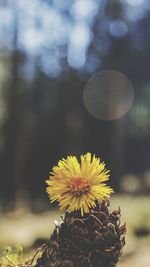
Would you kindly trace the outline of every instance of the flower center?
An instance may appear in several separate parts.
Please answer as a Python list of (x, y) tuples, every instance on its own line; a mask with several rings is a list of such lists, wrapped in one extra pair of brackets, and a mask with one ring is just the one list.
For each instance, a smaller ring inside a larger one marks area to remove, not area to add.
[(72, 193), (76, 195), (80, 195), (84, 193), (87, 193), (89, 190), (89, 184), (86, 179), (79, 177), (75, 177), (77, 178), (73, 178), (70, 183), (71, 194)]

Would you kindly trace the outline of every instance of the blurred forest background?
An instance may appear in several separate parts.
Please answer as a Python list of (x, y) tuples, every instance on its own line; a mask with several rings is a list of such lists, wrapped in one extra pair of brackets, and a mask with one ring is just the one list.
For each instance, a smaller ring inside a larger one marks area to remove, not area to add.
[[(110, 185), (121, 195), (113, 200), (115, 205), (122, 205), (129, 227), (129, 237), (131, 228), (137, 236), (146, 236), (150, 234), (149, 194), (150, 190), (150, 56), (150, 0), (0, 0), (0, 183), (0, 212), (7, 212), (5, 219), (1, 216), (0, 224), (1, 234), (1, 242), (7, 243), (13, 240), (28, 245), (27, 238), (48, 235), (49, 227), (49, 220), (59, 216), (56, 212), (38, 218), (31, 214), (27, 216), (22, 213), (15, 215), (8, 213), (17, 206), (21, 206), (22, 201), (28, 205), (33, 213), (49, 209), (49, 201), (45, 191), (45, 180), (54, 164), (61, 158), (70, 154), (78, 156), (88, 151), (102, 158), (111, 172)], [(83, 100), (83, 91), (87, 82), (92, 75), (102, 70), (112, 70), (119, 71), (126, 75), (133, 85), (135, 98), (131, 110), (120, 119), (109, 121), (95, 119), (85, 108)], [(136, 242), (127, 245), (127, 259), (134, 254), (136, 260), (131, 259), (130, 265), (123, 262), (121, 266), (129, 266), (141, 264), (145, 267), (149, 267), (148, 259), (149, 251), (147, 247), (150, 242), (143, 241), (141, 250), (136, 247), (140, 244)], [(137, 255), (137, 251), (144, 255), (144, 261), (139, 261), (143, 258)], [(122, 193), (129, 193), (130, 197), (125, 197)], [(37, 223), (39, 223), (37, 232), (35, 233)]]
[[(111, 183), (115, 190), (123, 190), (135, 193), (150, 193), (150, 118), (150, 6), (150, 2), (146, 0), (119, 0), (115, 1), (101, 0), (49, 0), (45, 1), (37, 0), (0, 0), (0, 170), (1, 184), (0, 189), (1, 209), (5, 211), (13, 207), (17, 199), (24, 196), (31, 199), (31, 203), (48, 203), (44, 182), (53, 166), (61, 157), (65, 157), (69, 154), (76, 155), (89, 151), (101, 157), (107, 164), (112, 176)], [(83, 90), (88, 80), (94, 73), (108, 69), (119, 71), (126, 75), (130, 80), (134, 88), (135, 99), (132, 108), (128, 114), (120, 119), (112, 121), (97, 120), (88, 113), (83, 103)]]

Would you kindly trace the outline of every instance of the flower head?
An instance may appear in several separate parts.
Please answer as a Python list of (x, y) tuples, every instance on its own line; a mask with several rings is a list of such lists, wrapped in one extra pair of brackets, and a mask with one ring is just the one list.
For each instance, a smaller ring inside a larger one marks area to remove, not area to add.
[(92, 207), (93, 209), (96, 205), (96, 201), (101, 201), (109, 197), (113, 190), (103, 182), (107, 181), (109, 178), (109, 171), (105, 169), (105, 163), (100, 161), (100, 159), (93, 156), (89, 153), (85, 154), (86, 155), (81, 155), (80, 160), (80, 164), (75, 156), (68, 156), (67, 159), (63, 159), (58, 162), (58, 166), (54, 166), (49, 178), (46, 182), (48, 186), (47, 187), (47, 192), (50, 198), (51, 202), (58, 201), (60, 206), (61, 210), (66, 210), (69, 212), (80, 210), (82, 215), (89, 212)]

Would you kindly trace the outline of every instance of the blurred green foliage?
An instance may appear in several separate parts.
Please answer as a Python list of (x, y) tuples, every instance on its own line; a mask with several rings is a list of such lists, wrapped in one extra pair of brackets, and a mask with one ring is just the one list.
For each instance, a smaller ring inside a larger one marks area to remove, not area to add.
[(23, 248), (21, 246), (17, 246), (14, 248), (10, 247), (6, 247), (0, 258), (0, 266), (3, 267), (13, 266), (17, 266), (21, 265), (22, 259)]

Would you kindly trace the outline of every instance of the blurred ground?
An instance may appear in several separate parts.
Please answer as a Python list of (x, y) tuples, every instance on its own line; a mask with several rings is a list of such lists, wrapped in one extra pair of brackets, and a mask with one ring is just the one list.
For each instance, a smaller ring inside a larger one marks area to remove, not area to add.
[[(134, 266), (138, 267), (150, 267), (150, 220), (149, 197), (133, 197), (119, 195), (112, 198), (111, 205), (111, 209), (116, 208), (120, 205), (122, 212), (122, 223), (126, 222), (128, 231), (126, 238), (126, 246), (121, 260), (117, 267), (124, 267), (136, 265)], [(23, 246), (28, 252), (34, 248), (36, 243), (37, 246), (45, 240), (48, 239), (54, 227), (54, 221), (56, 220), (60, 221), (61, 219), (59, 211), (53, 210), (49, 211), (38, 214), (34, 214), (26, 207), (21, 207), (14, 212), (12, 212), (5, 214), (1, 214), (0, 219), (0, 249), (2, 250), (5, 246), (10, 245), (14, 245), (18, 244)]]

